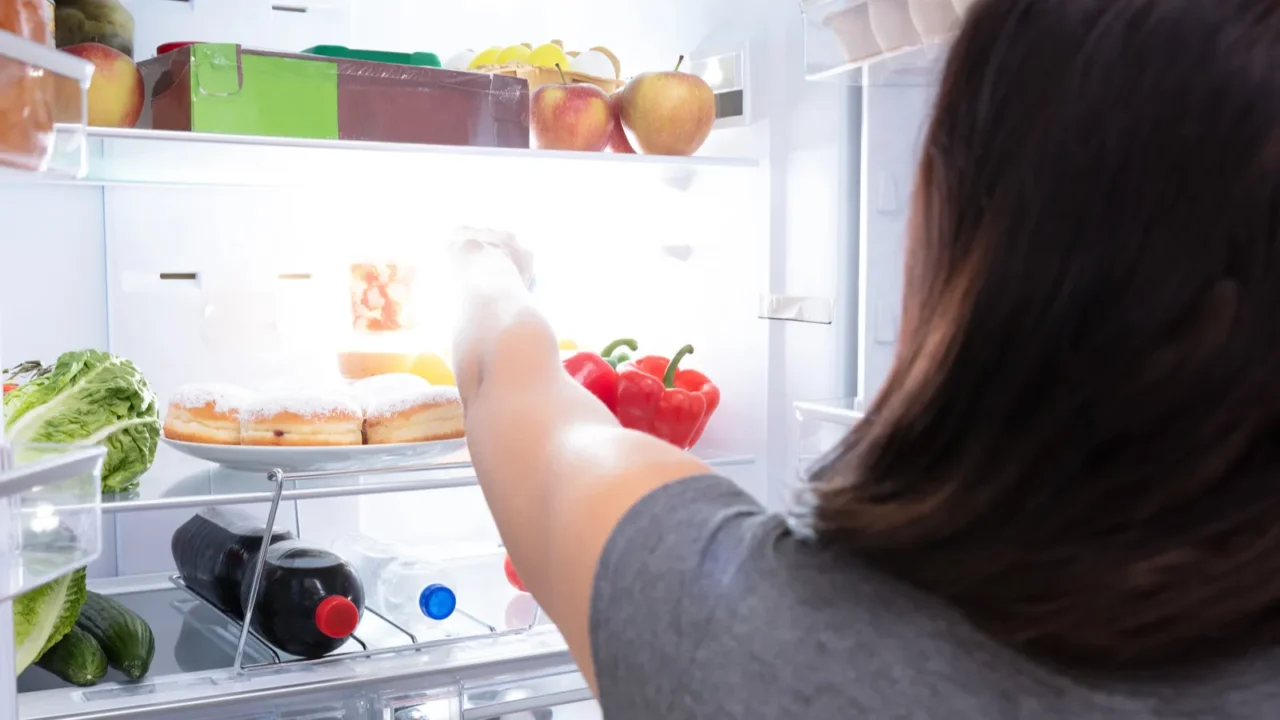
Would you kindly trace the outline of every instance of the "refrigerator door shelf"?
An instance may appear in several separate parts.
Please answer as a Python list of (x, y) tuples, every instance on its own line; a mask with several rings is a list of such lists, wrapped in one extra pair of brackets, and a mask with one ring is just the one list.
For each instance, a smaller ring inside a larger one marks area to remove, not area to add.
[(811, 466), (839, 443), (863, 416), (864, 406), (861, 398), (845, 398), (833, 400), (793, 403), (798, 426), (800, 455), (799, 464), (800, 477), (806, 476)]
[(86, 565), (98, 557), (101, 550), (101, 471), (106, 450), (99, 446), (85, 447), (62, 445), (18, 445), (13, 447), (0, 446), (8, 470), (0, 472), (0, 526), (8, 529), (0, 537), (0, 602), (12, 598)]
[[(909, 82), (914, 75), (933, 72), (937, 54), (944, 54), (947, 46), (960, 27), (961, 15), (952, 0), (822, 0), (815, 2), (806, 0), (801, 3), (805, 35), (806, 77), (811, 80), (833, 80), (853, 84), (893, 82), (899, 73)], [(873, 77), (865, 77), (862, 69), (879, 69)], [(921, 56), (921, 48), (933, 51)]]

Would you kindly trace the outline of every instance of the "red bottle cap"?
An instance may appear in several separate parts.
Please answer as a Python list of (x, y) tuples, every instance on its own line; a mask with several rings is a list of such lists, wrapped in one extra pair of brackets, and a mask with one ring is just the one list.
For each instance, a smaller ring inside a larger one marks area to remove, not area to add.
[(163, 55), (178, 49), (196, 44), (196, 43), (188, 41), (181, 41), (177, 42), (170, 42), (159, 45), (156, 52), (157, 56)]
[(350, 600), (341, 596), (328, 596), (322, 600), (316, 608), (315, 617), (315, 623), (318, 630), (326, 636), (336, 639), (348, 638), (355, 630), (359, 621), (359, 610)]

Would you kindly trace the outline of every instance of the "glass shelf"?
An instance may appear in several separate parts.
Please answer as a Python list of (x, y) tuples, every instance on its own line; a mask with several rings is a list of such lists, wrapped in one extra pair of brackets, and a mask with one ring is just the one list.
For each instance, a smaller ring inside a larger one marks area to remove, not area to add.
[[(102, 508), (107, 514), (168, 509), (194, 509), (217, 505), (269, 503), (273, 496), (273, 486), (265, 474), (230, 470), (192, 459), (162, 445), (150, 471), (142, 477), (140, 489), (132, 493), (104, 495)], [(447, 458), (425, 470), (416, 468), (402, 473), (389, 472), (384, 468), (377, 468), (378, 474), (361, 474), (357, 471), (342, 476), (303, 480), (284, 480), (283, 500), (302, 500), (416, 491), (472, 486), (476, 481), (469, 457), (465, 453)], [(755, 461), (751, 456), (699, 450), (694, 453), (712, 466), (721, 468), (748, 465)]]
[[(90, 580), (90, 589), (113, 597), (144, 618), (155, 633), (155, 659), (146, 678), (130, 683), (114, 670), (96, 687), (74, 689), (35, 666), (19, 677), (19, 717), (28, 720), (50, 720), (149, 717), (221, 716), (231, 718), (256, 717), (265, 700), (324, 693), (353, 696), (368, 692), (372, 682), (388, 689), (378, 694), (391, 695), (412, 687), (421, 705), (427, 688), (454, 687), (448, 707), (459, 708), (458, 678), (478, 677), (509, 679), (509, 684), (489, 697), (469, 688), (468, 708), (483, 709), (511, 699), (511, 688), (545, 694), (543, 704), (588, 697), (560, 635), (553, 625), (545, 624), (523, 633), (484, 638), (421, 651), (321, 664), (287, 665), (268, 671), (239, 675), (232, 666), (239, 630), (237, 624), (170, 583), (168, 574)], [(254, 644), (251, 657), (270, 659), (270, 648)], [(376, 699), (376, 707), (393, 707), (388, 696)], [(379, 717), (383, 715), (359, 713), (358, 717)], [(349, 717), (339, 712), (322, 717)]]
[(87, 116), (87, 92), (94, 68), (90, 62), (23, 38), (0, 29), (0, 179), (29, 181), (34, 173), (63, 178), (80, 177), (84, 171), (85, 131)]
[(951, 40), (958, 29), (962, 15), (973, 0), (801, 0), (805, 34), (805, 75), (810, 80), (835, 81), (858, 85), (936, 85)]
[(80, 182), (106, 185), (247, 186), (340, 186), (358, 178), (361, 185), (420, 185), (425, 182), (452, 182), (452, 187), (475, 178), (518, 178), (590, 168), (593, 181), (607, 181), (610, 171), (627, 175), (649, 171), (674, 182), (698, 170), (758, 168), (757, 159), (701, 156), (685, 157), (539, 150), (248, 136), (153, 130), (122, 129), (90, 127), (86, 134), (86, 170)]

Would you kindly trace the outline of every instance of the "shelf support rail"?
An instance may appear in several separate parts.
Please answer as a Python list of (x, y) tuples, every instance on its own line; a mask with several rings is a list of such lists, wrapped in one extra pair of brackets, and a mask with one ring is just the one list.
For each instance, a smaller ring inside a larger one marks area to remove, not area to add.
[[(456, 465), (451, 463), (424, 463), (410, 466), (385, 467), (357, 470), (331, 470), (288, 473), (280, 469), (273, 469), (266, 474), (267, 480), (273, 484), (272, 498), (259, 550), (255, 562), (249, 597), (244, 613), (234, 659), (234, 668), (241, 674), (261, 666), (245, 667), (244, 657), (251, 635), (256, 635), (251, 628), (266, 564), (267, 549), (270, 545), (286, 481), (321, 479), (357, 475), (393, 474), (437, 470)], [(506, 630), (501, 630), (459, 607), (454, 611), (486, 629), (484, 634), (450, 637), (422, 642), (412, 633), (373, 609), (366, 608), (410, 639), (410, 645), (371, 649), (363, 640), (356, 639), (363, 649), (358, 652), (337, 654), (311, 660), (286, 661), (280, 664), (316, 664), (343, 659), (362, 658), (423, 650), (479, 638), (493, 639), (526, 633), (537, 625), (541, 617), (541, 608), (535, 605), (533, 616), (527, 626)], [(209, 602), (183, 583), (182, 587), (202, 601)], [(269, 644), (259, 638), (260, 642), (274, 651)]]

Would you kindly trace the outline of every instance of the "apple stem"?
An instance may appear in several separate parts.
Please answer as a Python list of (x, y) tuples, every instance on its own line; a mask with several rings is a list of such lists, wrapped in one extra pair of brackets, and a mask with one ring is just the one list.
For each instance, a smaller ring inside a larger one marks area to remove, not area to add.
[(568, 83), (560, 64), (556, 62), (555, 67), (559, 73), (562, 83), (567, 85)]
[(685, 57), (684, 55), (680, 55), (677, 63), (675, 67), (675, 71), (679, 71), (684, 61)]

